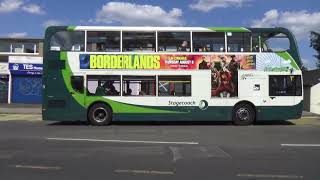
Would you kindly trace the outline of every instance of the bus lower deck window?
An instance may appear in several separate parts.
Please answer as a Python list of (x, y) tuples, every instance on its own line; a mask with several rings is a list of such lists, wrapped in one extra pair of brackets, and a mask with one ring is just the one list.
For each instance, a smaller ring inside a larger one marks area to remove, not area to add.
[(158, 79), (158, 95), (161, 96), (191, 96), (191, 76), (159, 76)]
[(87, 79), (87, 91), (89, 96), (120, 96), (121, 89), (120, 88), (120, 76), (114, 75), (96, 75), (98, 76), (92, 75), (94, 76), (88, 76)]
[(123, 96), (155, 96), (156, 94), (156, 77), (154, 76), (123, 76), (122, 86), (123, 88)]

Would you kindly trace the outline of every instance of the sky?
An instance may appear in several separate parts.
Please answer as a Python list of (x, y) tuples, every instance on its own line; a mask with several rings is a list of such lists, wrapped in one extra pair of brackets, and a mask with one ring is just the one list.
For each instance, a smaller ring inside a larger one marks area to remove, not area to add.
[(63, 0), (0, 0), (0, 37), (32, 37), (43, 38), (46, 27), (53, 25), (87, 25), (98, 26), (102, 25), (109, 26), (113, 25), (134, 26), (194, 26), (207, 27), (218, 26), (269, 27), (284, 27), (290, 29), (296, 37), (302, 61), (307, 68), (312, 69), (316, 68), (316, 59), (312, 56), (317, 53), (310, 47), (310, 31), (320, 32), (320, 4), (319, 0), (152, 0), (118, 1), (94, 0), (87, 1)]

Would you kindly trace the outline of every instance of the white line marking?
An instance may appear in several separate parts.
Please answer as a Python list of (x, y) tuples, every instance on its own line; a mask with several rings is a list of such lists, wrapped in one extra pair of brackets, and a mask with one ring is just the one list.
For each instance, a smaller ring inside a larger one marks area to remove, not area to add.
[(285, 146), (298, 147), (320, 147), (320, 144), (281, 144), (281, 146)]
[(67, 138), (45, 138), (48, 140), (52, 140), (69, 141), (81, 141), (98, 142), (110, 142), (127, 143), (142, 143), (159, 144), (178, 144), (193, 145), (197, 145), (200, 143), (196, 142), (175, 142), (157, 141), (142, 141), (124, 140), (113, 140), (95, 139), (85, 139)]
[(257, 178), (270, 178), (275, 179), (273, 178), (280, 179), (303, 179), (303, 176), (289, 175), (282, 175), (266, 174), (237, 174), (238, 177), (242, 177)]
[(11, 166), (17, 168), (32, 169), (47, 170), (58, 170), (62, 169), (61, 167), (49, 166), (40, 166), (24, 165), (13, 165), (15, 166)]
[(174, 175), (174, 172), (172, 171), (166, 171), (150, 170), (140, 170), (132, 169), (134, 170), (128, 169), (117, 169), (113, 172), (120, 173), (125, 173), (140, 174), (144, 174), (159, 175)]
[(173, 157), (173, 162), (176, 162), (178, 160), (183, 158), (183, 157), (180, 151), (180, 148), (176, 147), (171, 147), (170, 145), (169, 149), (172, 151)]

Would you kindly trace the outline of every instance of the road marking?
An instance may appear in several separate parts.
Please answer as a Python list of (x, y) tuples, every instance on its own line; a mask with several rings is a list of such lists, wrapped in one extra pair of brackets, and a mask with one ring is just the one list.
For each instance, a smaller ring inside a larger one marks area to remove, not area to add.
[(150, 170), (143, 170), (127, 169), (117, 169), (113, 172), (120, 173), (124, 173), (139, 174), (144, 174), (159, 175), (174, 175), (174, 172), (172, 171), (166, 171)]
[(237, 174), (238, 177), (242, 177), (255, 178), (269, 178), (276, 179), (274, 178), (279, 179), (303, 179), (303, 176), (291, 175), (282, 175), (266, 174)]
[(175, 162), (180, 159), (182, 159), (182, 155), (179, 148), (177, 147), (171, 147), (170, 145), (169, 149), (172, 151), (173, 157), (173, 162)]
[(58, 170), (62, 169), (62, 167), (54, 166), (41, 166), (25, 165), (13, 165), (15, 166), (10, 166), (12, 167), (19, 168), (28, 169), (32, 169), (47, 170)]
[(110, 142), (127, 143), (141, 143), (158, 144), (176, 144), (193, 145), (197, 145), (200, 143), (196, 142), (178, 142), (160, 141), (142, 141), (124, 140), (114, 140), (96, 139), (86, 139), (68, 138), (45, 138), (48, 140), (52, 140), (69, 141), (81, 141), (98, 142)]
[(298, 147), (320, 147), (320, 144), (281, 144), (281, 146), (285, 146)]

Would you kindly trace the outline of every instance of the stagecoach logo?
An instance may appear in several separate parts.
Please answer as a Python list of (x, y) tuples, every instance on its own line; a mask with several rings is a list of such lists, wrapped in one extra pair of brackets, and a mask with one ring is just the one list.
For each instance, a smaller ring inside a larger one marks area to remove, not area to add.
[(208, 102), (205, 100), (201, 100), (199, 103), (199, 108), (202, 110), (206, 110), (208, 107)]
[(196, 105), (196, 102), (194, 101), (169, 101), (169, 106), (192, 106)]
[(13, 70), (19, 70), (19, 64), (15, 64), (11, 67), (13, 67)]

